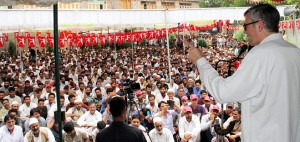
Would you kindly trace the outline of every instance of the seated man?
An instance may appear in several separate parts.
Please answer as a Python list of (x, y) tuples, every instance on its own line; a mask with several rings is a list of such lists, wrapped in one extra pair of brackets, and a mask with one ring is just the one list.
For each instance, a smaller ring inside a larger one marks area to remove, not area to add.
[(231, 142), (238, 142), (242, 140), (240, 139), (241, 133), (241, 109), (240, 111), (237, 107), (236, 109), (234, 109), (232, 113), (232, 117), (228, 118), (228, 120), (224, 123), (223, 127), (224, 129), (223, 131), (220, 127), (220, 125), (215, 125), (214, 127), (217, 134), (222, 135), (226, 135), (226, 136), (230, 141)]
[(214, 105), (211, 110), (210, 113), (207, 114), (202, 117), (201, 122), (201, 142), (208, 142), (208, 141), (210, 142), (213, 137), (214, 136), (216, 135), (213, 128), (214, 124), (217, 119), (221, 124), (221, 120), (218, 116), (218, 114), (220, 110), (219, 106), (215, 105)]
[(70, 108), (66, 113), (67, 121), (70, 121), (77, 122), (77, 121), (81, 115), (82, 116), (86, 111), (86, 109), (81, 106), (82, 104), (81, 100), (76, 99), (74, 102), (75, 104), (75, 106)]
[(96, 128), (97, 124), (97, 122), (102, 120), (102, 114), (96, 110), (96, 105), (93, 103), (92, 102), (89, 106), (89, 108), (90, 110), (86, 112), (77, 120), (77, 124), (82, 127), (84, 127), (86, 131), (87, 131), (89, 135), (91, 134), (94, 128)]
[(92, 133), (92, 137), (93, 141), (94, 142), (96, 141), (96, 137), (97, 133), (101, 131), (102, 129), (106, 128), (106, 123), (103, 121), (99, 121), (97, 124), (97, 129), (94, 129)]
[(25, 120), (29, 118), (30, 114), (30, 110), (37, 107), (37, 106), (35, 103), (31, 102), (30, 97), (30, 96), (25, 96), (24, 98), (24, 102), (20, 107), (19, 109), (21, 112), (20, 116), (23, 118), (25, 118)]
[(24, 140), (22, 129), (20, 126), (15, 125), (15, 117), (11, 115), (7, 115), (4, 117), (4, 121), (5, 125), (0, 128), (0, 141), (3, 142), (23, 142)]
[(30, 129), (32, 129), (28, 132), (26, 134), (24, 138), (24, 142), (33, 142), (31, 141), (38, 142), (55, 142), (55, 139), (50, 129), (46, 127), (40, 127), (40, 125), (39, 121), (35, 118), (30, 118), (29, 123)]
[(65, 142), (89, 142), (89, 137), (87, 133), (84, 129), (80, 128), (75, 128), (73, 123), (71, 122), (67, 122), (63, 127), (64, 131), (63, 134), (63, 138)]
[(131, 126), (135, 127), (139, 129), (143, 132), (145, 139), (146, 137), (147, 142), (150, 142), (151, 141), (148, 134), (147, 133), (146, 128), (141, 125), (140, 124), (140, 117), (137, 115), (133, 115), (132, 118)]
[(174, 140), (172, 132), (168, 129), (164, 128), (162, 121), (163, 121), (160, 117), (156, 117), (153, 119), (154, 123), (155, 129), (152, 129), (149, 133), (150, 139), (151, 137), (152, 142), (174, 142)]
[(185, 108), (184, 106), (184, 117), (181, 118), (179, 122), (179, 135), (183, 142), (188, 142), (192, 141), (195, 142), (199, 142), (200, 140), (200, 135), (201, 129), (200, 124), (199, 117), (198, 117), (192, 113), (192, 110), (190, 106), (186, 106)]
[(40, 115), (40, 111), (39, 113), (38, 109), (34, 108), (35, 109), (31, 109), (30, 114), (30, 116), (31, 117), (24, 122), (24, 131), (25, 135), (29, 130), (30, 132), (30, 128), (29, 124), (30, 118), (32, 118), (36, 118), (40, 124), (40, 126), (45, 127), (46, 127), (46, 120), (42, 117)]

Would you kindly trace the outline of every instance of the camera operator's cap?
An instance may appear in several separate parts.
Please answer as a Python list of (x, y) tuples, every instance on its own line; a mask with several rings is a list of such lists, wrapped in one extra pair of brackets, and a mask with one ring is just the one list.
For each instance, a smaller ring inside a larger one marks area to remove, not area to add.
[(210, 96), (206, 96), (204, 99), (204, 101), (210, 101), (212, 100), (208, 97)]
[(187, 107), (184, 107), (183, 111), (184, 109), (184, 113), (188, 112), (192, 112), (192, 108), (189, 106), (185, 106)]
[(198, 99), (197, 95), (193, 94), (190, 96), (191, 100), (195, 99), (199, 100)]
[(183, 100), (187, 101), (188, 100), (187, 96), (183, 96), (181, 99), (183, 102)]
[(136, 92), (135, 90), (135, 95), (138, 96), (140, 96), (142, 93), (142, 91), (138, 90)]
[(220, 111), (220, 107), (217, 105), (213, 105), (212, 110), (216, 110)]

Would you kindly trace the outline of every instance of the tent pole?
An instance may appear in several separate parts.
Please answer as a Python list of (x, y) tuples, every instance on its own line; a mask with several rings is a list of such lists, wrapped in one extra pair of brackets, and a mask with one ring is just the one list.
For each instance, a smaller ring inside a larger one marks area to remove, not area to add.
[[(59, 125), (59, 136), (60, 142), (63, 142), (62, 135), (62, 118), (64, 118), (64, 116), (63, 116), (62, 116), (60, 104), (60, 81), (59, 64), (59, 59), (58, 40), (58, 7), (57, 3), (53, 5), (53, 16), (54, 24), (53, 22), (54, 28), (54, 47), (55, 65), (55, 79), (56, 97), (57, 111), (55, 111), (55, 123), (56, 121)], [(64, 113), (62, 114), (64, 115)]]
[(167, 13), (168, 9), (166, 9), (165, 12), (165, 22), (166, 32), (167, 46), (168, 58), (168, 62), (169, 76), (169, 82), (172, 88), (171, 79), (171, 71), (170, 56), (169, 42), (168, 31), (168, 26), (167, 17)]

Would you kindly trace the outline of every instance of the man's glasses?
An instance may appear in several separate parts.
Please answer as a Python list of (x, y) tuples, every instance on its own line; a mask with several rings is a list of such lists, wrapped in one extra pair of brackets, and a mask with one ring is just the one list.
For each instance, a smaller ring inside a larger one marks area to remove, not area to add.
[(258, 22), (260, 21), (258, 20), (250, 23), (244, 24), (243, 23), (243, 27), (245, 31), (247, 30), (247, 26), (253, 24), (257, 23)]

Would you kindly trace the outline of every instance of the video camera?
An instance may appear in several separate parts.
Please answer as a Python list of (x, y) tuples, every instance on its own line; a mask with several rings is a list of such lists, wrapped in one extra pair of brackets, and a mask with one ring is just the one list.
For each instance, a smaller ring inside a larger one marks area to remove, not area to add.
[(135, 83), (135, 82), (129, 79), (128, 79), (123, 83), (124, 89), (125, 90), (127, 94), (127, 98), (131, 101), (134, 99), (135, 93), (134, 93), (135, 91), (140, 89), (140, 85), (139, 83)]

